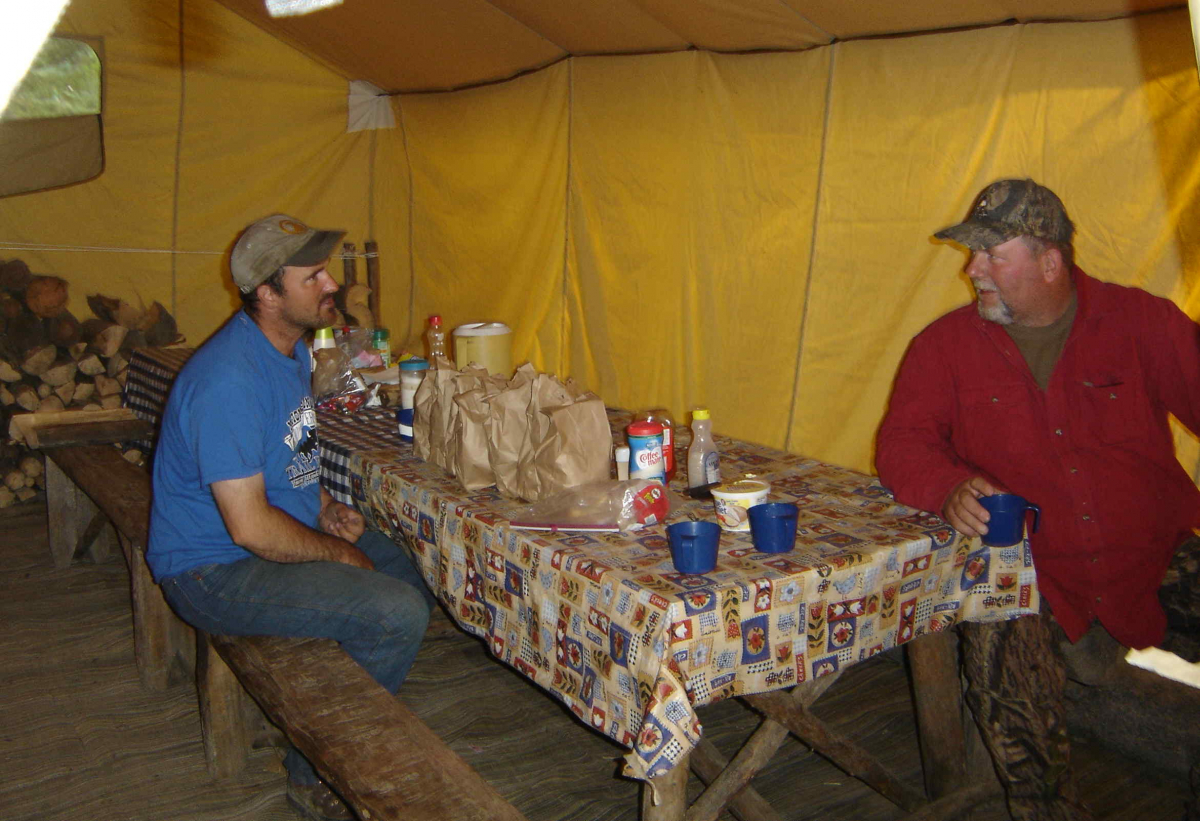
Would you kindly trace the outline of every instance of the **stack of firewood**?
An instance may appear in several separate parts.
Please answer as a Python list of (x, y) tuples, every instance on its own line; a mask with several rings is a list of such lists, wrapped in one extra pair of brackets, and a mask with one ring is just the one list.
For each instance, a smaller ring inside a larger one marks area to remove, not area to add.
[[(60, 277), (35, 275), (22, 260), (12, 259), (0, 264), (0, 432), (8, 432), (13, 414), (120, 408), (130, 353), (134, 347), (167, 345), (179, 341), (174, 317), (157, 302), (144, 309), (111, 297), (91, 294), (86, 301), (93, 316), (80, 322), (68, 308), (68, 283)], [(45, 481), (40, 454), (25, 447), (23, 443), (9, 441), (0, 448), (0, 508), (33, 497)]]

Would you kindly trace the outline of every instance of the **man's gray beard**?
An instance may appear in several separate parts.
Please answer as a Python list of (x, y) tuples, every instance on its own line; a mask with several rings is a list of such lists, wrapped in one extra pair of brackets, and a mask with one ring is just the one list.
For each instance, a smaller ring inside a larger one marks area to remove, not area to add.
[(1011, 310), (1007, 304), (998, 299), (995, 305), (990, 307), (985, 307), (982, 302), (977, 300), (977, 309), (980, 316), (984, 319), (1000, 325), (1006, 325), (1013, 324), (1014, 320)]

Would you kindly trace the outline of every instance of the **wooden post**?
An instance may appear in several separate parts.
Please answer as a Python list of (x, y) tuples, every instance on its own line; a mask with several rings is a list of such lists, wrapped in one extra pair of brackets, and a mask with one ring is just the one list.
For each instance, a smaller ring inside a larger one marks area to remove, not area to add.
[(368, 306), (376, 328), (382, 327), (380, 312), (380, 274), (377, 245), (374, 240), (367, 240), (365, 244), (366, 262), (368, 286), (370, 290), (368, 301)]
[[(641, 814), (641, 821), (683, 821), (687, 807), (687, 797), (686, 790), (689, 770), (688, 757), (684, 757), (671, 769), (653, 779), (654, 790), (649, 782), (642, 785)], [(659, 803), (655, 804), (653, 795), (657, 789)]]
[(197, 686), (205, 752), (209, 774), (219, 779), (232, 777), (240, 773), (245, 767), (249, 745), (249, 734), (245, 723), (244, 690), (233, 672), (210, 643), (207, 636), (197, 632)]
[(69, 566), (85, 535), (96, 534), (90, 545), (85, 546), (94, 562), (100, 563), (107, 560), (112, 551), (114, 535), (111, 527), (90, 528), (98, 509), (88, 496), (66, 475), (52, 459), (46, 459), (46, 481), (49, 543), (52, 559), (56, 567), (64, 568)]
[(135, 658), (143, 688), (153, 691), (163, 691), (176, 684), (191, 680), (194, 668), (195, 645), (194, 632), (171, 611), (159, 587), (154, 582), (144, 557), (143, 549), (123, 536), (119, 536), (129, 569), (131, 581), (131, 601), (133, 614)]
[(958, 671), (957, 634), (948, 630), (919, 637), (905, 645), (912, 678), (913, 697), (918, 725), (926, 791), (930, 799), (938, 799), (967, 786), (967, 751), (965, 743), (960, 679)]
[[(750, 783), (734, 794), (728, 805), (735, 816), (743, 821), (784, 821), (781, 817)], [(693, 772), (707, 785), (712, 785), (729, 765), (729, 761), (720, 752), (712, 742), (702, 738), (690, 755), (690, 765)]]
[(348, 289), (357, 283), (357, 273), (356, 266), (357, 256), (356, 247), (354, 243), (345, 242), (342, 247), (343, 261), (343, 288)]

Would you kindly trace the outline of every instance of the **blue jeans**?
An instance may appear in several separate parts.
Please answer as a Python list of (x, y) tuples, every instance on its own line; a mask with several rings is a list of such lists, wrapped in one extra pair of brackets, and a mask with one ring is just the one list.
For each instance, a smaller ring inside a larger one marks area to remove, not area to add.
[[(206, 633), (221, 635), (270, 635), (335, 639), (375, 680), (393, 694), (397, 692), (417, 654), (435, 600), (406, 553), (382, 533), (366, 531), (356, 545), (375, 563), (375, 572), (335, 562), (279, 563), (252, 557), (232, 563), (201, 566), (162, 581), (164, 597), (183, 620)], [(312, 784), (319, 778), (310, 763), (293, 748), (284, 760), (290, 779), (297, 784)]]

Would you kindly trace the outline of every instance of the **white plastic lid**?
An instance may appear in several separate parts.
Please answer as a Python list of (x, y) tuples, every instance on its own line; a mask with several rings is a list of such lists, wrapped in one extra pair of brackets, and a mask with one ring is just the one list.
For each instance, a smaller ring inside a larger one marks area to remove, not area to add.
[(505, 324), (498, 322), (478, 322), (474, 323), (469, 323), (456, 327), (453, 331), (453, 336), (489, 336), (509, 334), (513, 331)]

